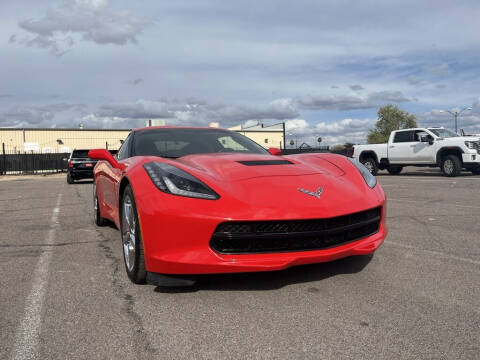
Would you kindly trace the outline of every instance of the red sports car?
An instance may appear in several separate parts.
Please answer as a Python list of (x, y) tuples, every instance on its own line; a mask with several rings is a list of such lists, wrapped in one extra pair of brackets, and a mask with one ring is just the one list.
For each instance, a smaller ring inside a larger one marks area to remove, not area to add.
[(385, 222), (386, 198), (383, 190), (366, 168), (355, 160), (340, 155), (315, 153), (281, 156), (279, 149), (272, 148), (268, 151), (246, 137), (235, 132), (216, 128), (151, 127), (132, 130), (115, 157), (105, 150), (91, 150), (88, 157), (100, 160), (94, 168), (94, 216), (97, 225), (103, 225), (107, 219), (114, 222), (121, 232), (126, 272), (133, 283), (147, 282), (158, 285), (190, 285), (196, 274), (268, 271), (284, 269), (296, 265), (330, 261), (348, 256), (371, 254), (379, 247), (388, 232)]

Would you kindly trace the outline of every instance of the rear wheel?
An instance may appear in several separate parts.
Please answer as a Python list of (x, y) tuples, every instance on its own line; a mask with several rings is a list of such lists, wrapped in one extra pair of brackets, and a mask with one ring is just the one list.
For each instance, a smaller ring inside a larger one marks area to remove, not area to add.
[(376, 176), (378, 172), (378, 166), (374, 158), (368, 157), (370, 158), (365, 158), (361, 160), (361, 162), (369, 171), (372, 175)]
[(107, 220), (101, 216), (99, 205), (96, 183), (94, 181), (93, 190), (93, 203), (94, 221), (97, 226), (102, 226), (106, 225)]
[(449, 155), (445, 157), (444, 156), (441, 166), (442, 171), (445, 176), (450, 177), (454, 177), (459, 175), (462, 168), (462, 165), (460, 160), (457, 156), (453, 155)]
[(388, 172), (392, 175), (396, 175), (400, 174), (403, 169), (403, 167), (401, 166), (389, 166), (387, 169)]
[(123, 194), (120, 209), (120, 223), (124, 261), (127, 274), (131, 281), (136, 284), (145, 283), (146, 275), (144, 252), (136, 207), (133, 192), (130, 185), (127, 185)]
[(74, 179), (72, 178), (71, 173), (67, 173), (67, 182), (68, 184), (72, 184), (74, 183)]

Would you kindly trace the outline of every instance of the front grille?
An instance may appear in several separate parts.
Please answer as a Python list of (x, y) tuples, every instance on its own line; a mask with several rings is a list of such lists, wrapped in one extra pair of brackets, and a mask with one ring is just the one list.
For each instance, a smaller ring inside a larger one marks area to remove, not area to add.
[(316, 250), (333, 247), (370, 236), (378, 231), (380, 225), (381, 207), (347, 215), (332, 218), (301, 220), (224, 222), (218, 225), (211, 239), (210, 245), (213, 250), (225, 254), (235, 254), (281, 252)]

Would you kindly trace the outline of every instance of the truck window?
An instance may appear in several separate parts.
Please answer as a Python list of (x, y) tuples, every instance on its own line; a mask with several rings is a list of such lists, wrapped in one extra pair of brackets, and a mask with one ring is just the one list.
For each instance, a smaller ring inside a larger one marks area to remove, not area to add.
[(415, 132), (414, 141), (419, 142), (421, 142), (421, 137), (424, 136), (429, 136), (431, 137), (428, 133), (422, 130), (418, 130), (416, 131)]
[(414, 131), (400, 131), (395, 134), (393, 142), (395, 143), (404, 142), (413, 142), (414, 140)]

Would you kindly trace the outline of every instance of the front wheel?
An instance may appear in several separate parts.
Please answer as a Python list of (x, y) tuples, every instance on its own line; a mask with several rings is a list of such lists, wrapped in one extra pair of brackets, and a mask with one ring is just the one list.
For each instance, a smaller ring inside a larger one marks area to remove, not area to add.
[(462, 165), (460, 160), (457, 156), (453, 155), (449, 155), (445, 157), (444, 156), (441, 166), (442, 171), (445, 176), (450, 177), (454, 177), (459, 175), (462, 168)]
[(97, 226), (105, 226), (107, 222), (107, 220), (101, 216), (98, 198), (97, 189), (95, 182), (94, 181), (93, 190), (93, 211), (94, 221)]
[(146, 272), (143, 246), (135, 201), (132, 189), (128, 184), (123, 193), (120, 209), (120, 225), (125, 266), (127, 274), (131, 281), (136, 284), (145, 283), (146, 279)]
[(403, 167), (401, 166), (389, 166), (387, 169), (388, 172), (392, 175), (396, 175), (400, 174), (403, 169)]
[(376, 176), (378, 172), (378, 167), (376, 162), (375, 159), (371, 158), (366, 158), (362, 160), (361, 161), (361, 162), (369, 171), (372, 175)]

